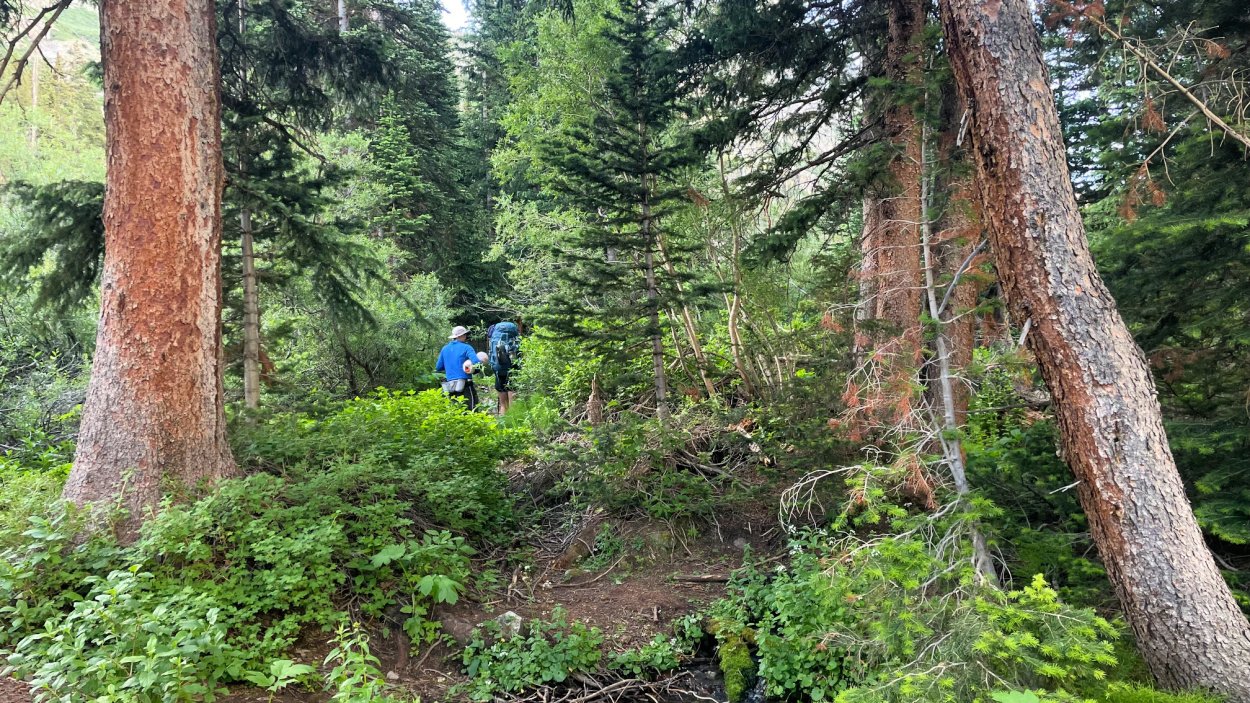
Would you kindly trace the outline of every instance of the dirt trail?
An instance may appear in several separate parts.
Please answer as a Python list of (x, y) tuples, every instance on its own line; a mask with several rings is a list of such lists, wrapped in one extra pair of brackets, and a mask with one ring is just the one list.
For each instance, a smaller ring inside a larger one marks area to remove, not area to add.
[(28, 686), (24, 683), (8, 677), (0, 677), (0, 703), (30, 703), (31, 697)]
[[(776, 530), (760, 530), (758, 526), (775, 524), (770, 516), (741, 511), (728, 523), (702, 528), (696, 536), (660, 523), (646, 522), (615, 526), (617, 537), (625, 546), (605, 567), (591, 572), (577, 567), (563, 572), (552, 567), (562, 556), (557, 550), (540, 551), (540, 565), (529, 579), (519, 573), (504, 598), (488, 603), (462, 603), (441, 613), (445, 629), (461, 639), (477, 624), (511, 611), (525, 620), (549, 618), (556, 608), (563, 608), (569, 621), (579, 621), (602, 630), (606, 651), (621, 651), (641, 646), (657, 635), (672, 634), (674, 621), (698, 611), (724, 593), (730, 572), (741, 564), (746, 546), (757, 557), (773, 554), (783, 542)], [(444, 701), (447, 688), (464, 680), (458, 651), (441, 646), (430, 652), (418, 653), (399, 675), (399, 682), (427, 701)], [(383, 665), (393, 665), (396, 657), (392, 650), (382, 654)], [(388, 651), (386, 641), (376, 643)]]

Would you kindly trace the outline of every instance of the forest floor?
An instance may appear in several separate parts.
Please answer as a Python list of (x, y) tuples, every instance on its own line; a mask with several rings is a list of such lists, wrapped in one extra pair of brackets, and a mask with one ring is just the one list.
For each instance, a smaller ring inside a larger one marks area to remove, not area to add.
[[(498, 585), (476, 599), (465, 598), (453, 606), (439, 606), (433, 614), (449, 637), (430, 646), (410, 647), (398, 626), (403, 617), (396, 612), (386, 637), (378, 625), (371, 630), (370, 648), (395, 693), (417, 695), (425, 702), (466, 700), (454, 687), (467, 682), (461, 655), (475, 628), (510, 612), (526, 623), (533, 619), (550, 620), (554, 611), (562, 609), (568, 622), (577, 621), (601, 630), (604, 653), (638, 649), (658, 635), (671, 636), (675, 621), (699, 611), (725, 593), (731, 571), (741, 566), (748, 552), (755, 564), (772, 564), (784, 558), (786, 541), (777, 519), (775, 495), (760, 477), (749, 470), (737, 475), (758, 491), (717, 512), (714, 521), (674, 522), (649, 519), (616, 520), (593, 510), (581, 512), (567, 504), (539, 504), (553, 477), (534, 477), (534, 465), (504, 467), (521, 504), (533, 501), (529, 510), (537, 519), (516, 542), (482, 562), (482, 568), (500, 563), (521, 564), (499, 574)], [(642, 699), (656, 701), (703, 700), (725, 700), (717, 664), (710, 651), (702, 651), (667, 679), (670, 689)], [(331, 694), (290, 689), (273, 694), (251, 686), (232, 686), (220, 703), (324, 703)], [(288, 654), (294, 660), (320, 668), (332, 646), (330, 633), (310, 629)], [(0, 675), (0, 703), (29, 703), (32, 696), (24, 683)], [(580, 693), (558, 692), (571, 700), (591, 701), (602, 683), (581, 675), (572, 685), (583, 689)], [(518, 696), (515, 700), (544, 700), (550, 689), (534, 697)]]
[[(775, 510), (770, 502), (756, 508), (738, 511), (696, 532), (655, 521), (639, 521), (613, 525), (624, 546), (608, 567), (593, 572), (579, 568), (560, 569), (561, 560), (569, 557), (568, 541), (576, 542), (576, 535), (551, 535), (536, 545), (535, 576), (527, 578), (518, 571), (511, 576), (504, 598), (484, 603), (464, 601), (439, 613), (445, 631), (462, 644), (475, 626), (513, 611), (526, 622), (533, 618), (548, 619), (556, 608), (563, 608), (569, 621), (579, 621), (603, 631), (605, 652), (641, 647), (658, 634), (671, 635), (673, 622), (688, 614), (696, 612), (724, 593), (730, 572), (742, 564), (746, 546), (756, 560), (777, 559), (785, 542), (776, 525)], [(440, 643), (408, 655), (401, 653), (398, 639), (375, 636), (370, 644), (390, 682), (428, 702), (457, 700), (447, 694), (450, 688), (467, 680), (461, 671), (460, 648)], [(696, 659), (694, 667), (679, 674), (685, 678), (680, 688), (724, 701), (718, 682)], [(298, 660), (317, 664), (330, 646), (310, 635), (291, 655)], [(270, 700), (270, 693), (249, 687), (234, 687), (223, 703), (262, 703)], [(286, 703), (309, 703), (329, 700), (329, 694), (289, 691), (272, 699)]]
[[(548, 620), (560, 608), (569, 622), (577, 621), (599, 629), (604, 637), (603, 652), (637, 649), (658, 635), (671, 635), (676, 620), (699, 611), (725, 593), (730, 572), (742, 565), (748, 551), (755, 563), (779, 561), (785, 554), (786, 540), (777, 522), (776, 500), (762, 499), (722, 512), (712, 524), (681, 524), (645, 519), (619, 522), (595, 514), (571, 515), (561, 507), (546, 511), (542, 526), (512, 550), (533, 553), (531, 565), (502, 575), (504, 581), (494, 599), (480, 602), (465, 599), (450, 607), (442, 606), (434, 613), (454, 642), (409, 649), (392, 626), (390, 638), (376, 631), (369, 644), (389, 682), (398, 689), (418, 696), (425, 702), (464, 700), (450, 689), (466, 682), (460, 654), (476, 626), (511, 612), (527, 623), (532, 619)], [(693, 700), (689, 693), (725, 701), (714, 659), (695, 659), (672, 677), (673, 691), (657, 700)], [(222, 703), (320, 703), (329, 699), (328, 692), (285, 691), (272, 698), (267, 691), (235, 685)], [(290, 655), (297, 661), (319, 665), (331, 647), (325, 633), (311, 631)], [(596, 548), (596, 536), (610, 534), (616, 550), (605, 554)], [(514, 489), (526, 490), (527, 477), (511, 466)], [(599, 682), (584, 681), (575, 684), (593, 692)]]
[[(784, 544), (771, 503), (763, 502), (758, 508), (736, 511), (697, 531), (650, 520), (612, 525), (624, 546), (608, 567), (595, 571), (558, 568), (570, 551), (559, 547), (576, 539), (577, 535), (552, 535), (532, 547), (536, 550), (534, 577), (526, 578), (518, 570), (500, 600), (485, 602), (463, 601), (438, 613), (446, 631), (462, 644), (475, 626), (511, 611), (526, 621), (532, 618), (548, 619), (556, 608), (564, 609), (570, 622), (579, 621), (603, 631), (605, 652), (641, 647), (658, 634), (671, 634), (674, 621), (698, 610), (723, 594), (731, 570), (741, 565), (747, 545), (756, 560), (775, 559)], [(460, 645), (437, 644), (409, 654), (401, 653), (399, 638), (374, 635), (370, 645), (390, 683), (429, 702), (458, 700), (447, 690), (467, 680), (462, 672)], [(323, 703), (331, 694), (321, 692), (283, 691), (271, 698), (269, 692), (246, 686), (233, 686), (220, 703)], [(712, 663), (695, 660), (693, 667), (679, 673), (682, 689), (724, 701)], [(311, 630), (291, 653), (292, 658), (317, 666), (330, 648), (327, 634)], [(0, 703), (29, 703), (31, 696), (24, 683), (0, 677)]]
[(28, 688), (26, 684), (11, 678), (5, 677), (0, 677), (0, 703), (29, 703), (31, 696)]

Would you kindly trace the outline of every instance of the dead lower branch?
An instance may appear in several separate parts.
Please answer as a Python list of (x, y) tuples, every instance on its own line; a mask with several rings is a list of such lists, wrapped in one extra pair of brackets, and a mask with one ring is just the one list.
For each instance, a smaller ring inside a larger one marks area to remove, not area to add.
[[(63, 11), (71, 5), (72, 0), (59, 0), (58, 2), (41, 10), (21, 29), (6, 41), (4, 56), (0, 60), (0, 76), (4, 75), (12, 68), (12, 74), (0, 90), (0, 105), (11, 90), (20, 84), (24, 72), (32, 57), (38, 49), (40, 43), (48, 33)], [(22, 41), (33, 34), (29, 44), (13, 62)]]

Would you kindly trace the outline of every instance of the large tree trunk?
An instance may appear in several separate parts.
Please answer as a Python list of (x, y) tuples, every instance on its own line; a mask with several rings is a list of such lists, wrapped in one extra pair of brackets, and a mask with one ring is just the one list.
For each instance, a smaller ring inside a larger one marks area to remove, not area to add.
[(970, 134), (980, 179), (980, 196), (1006, 298), (1015, 320), (1033, 322), (1028, 341), (1054, 399), (1063, 454), (1079, 481), (1078, 491), (1095, 541), (1145, 659), (1160, 684), (1170, 688), (1204, 688), (1223, 693), (1233, 701), (1250, 702), (1250, 627), (1231, 595), (1202, 539), (1170, 452), (1150, 371), (1094, 267), (1067, 169), (1061, 131), (1027, 0), (941, 0), (942, 22), (956, 82), (970, 109)]
[(64, 490), (64, 498), (79, 504), (119, 505), (129, 511), (120, 528), (123, 538), (133, 538), (147, 511), (155, 509), (166, 492), (192, 493), (236, 470), (225, 438), (220, 327), (221, 287), (220, 259), (222, 175), (218, 70), (214, 7), (211, 0), (153, 0), (146, 3), (106, 0), (101, 5), (101, 35), (104, 72), (107, 167), (107, 191), (104, 208), (105, 247), (99, 332), (74, 466)]
[[(872, 365), (872, 379), (862, 398), (865, 421), (872, 425), (894, 425), (908, 416), (916, 375), (921, 362), (923, 339), (921, 326), (922, 290), (920, 252), (920, 125), (913, 106), (883, 92), (871, 101), (870, 110), (881, 110), (883, 138), (890, 143), (893, 153), (881, 183), (865, 194), (863, 231), (861, 239), (861, 296), (855, 345), (867, 355), (865, 362)], [(895, 84), (917, 84), (922, 78), (920, 62), (925, 14), (923, 0), (888, 0), (889, 26), (883, 66), (883, 76)]]

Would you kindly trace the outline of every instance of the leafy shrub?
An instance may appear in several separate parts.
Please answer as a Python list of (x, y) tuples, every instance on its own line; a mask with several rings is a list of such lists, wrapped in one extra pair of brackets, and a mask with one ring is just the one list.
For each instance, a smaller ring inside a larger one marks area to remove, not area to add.
[(526, 435), (498, 427), (490, 417), (470, 412), (436, 393), (389, 394), (352, 402), (318, 420), (302, 415), (275, 418), (252, 435), (253, 444), (265, 447), (266, 467), (284, 476), (262, 473), (219, 483), (212, 495), (192, 504), (168, 504), (144, 525), (139, 542), (122, 549), (102, 536), (80, 543), (73, 541), (78, 526), (73, 512), (60, 507), (27, 516), (27, 530), (0, 529), (0, 648), (11, 650), (10, 663), (44, 689), (50, 700), (69, 700), (88, 681), (101, 701), (177, 701), (210, 694), (222, 683), (266, 674), (306, 627), (331, 629), (344, 618), (335, 601), (348, 598), (373, 617), (394, 606), (408, 615), (403, 626), (415, 642), (430, 642), (438, 626), (428, 615), (436, 603), (454, 603), (469, 586), (472, 539), (500, 538), (489, 531), (511, 523), (511, 509), (495, 462), (521, 448)]
[(54, 503), (62, 488), (69, 469), (68, 463), (47, 470), (29, 469), (15, 461), (0, 458), (0, 550), (10, 546), (16, 541), (24, 541), (20, 534), (27, 528), (30, 516), (45, 513), (49, 505)]
[(420, 541), (409, 541), (385, 547), (366, 563), (357, 562), (356, 592), (367, 599), (362, 610), (369, 615), (380, 617), (383, 609), (394, 601), (393, 592), (407, 593), (409, 602), (401, 609), (408, 617), (402, 626), (413, 642), (431, 642), (436, 639), (439, 623), (427, 618), (435, 604), (455, 604), (466, 589), (471, 572), (469, 558), (475, 552), (462, 538), (446, 532), (427, 531)]
[(241, 677), (240, 659), (227, 640), (226, 628), (219, 618), (223, 611), (210, 595), (188, 586), (174, 592), (152, 587), (153, 575), (133, 567), (124, 571), (114, 571), (104, 578), (88, 577), (89, 591), (64, 618), (49, 620), (44, 629), (23, 639), (9, 662), (29, 675), (38, 700), (71, 702), (87, 699), (104, 703), (137, 703), (211, 700), (220, 682)]
[(523, 430), (501, 427), (491, 416), (466, 410), (436, 390), (419, 393), (382, 391), (372, 397), (350, 401), (336, 411), (320, 419), (301, 414), (280, 415), (252, 428), (241, 427), (236, 434), (241, 451), (259, 465), (300, 479), (297, 499), (314, 505), (327, 501), (345, 501), (368, 513), (379, 501), (389, 508), (409, 504), (430, 523), (481, 538), (501, 533), (512, 521), (504, 476), (497, 470), (498, 462), (524, 449), (529, 438)]
[(117, 549), (104, 538), (98, 537), (76, 545), (71, 539), (80, 526), (74, 514), (64, 506), (50, 507), (43, 505), (41, 514), (28, 514), (26, 526), (7, 526), (0, 530), (0, 544), (6, 545), (0, 553), (0, 604), (0, 648), (0, 652), (12, 648), (27, 636), (42, 631), (45, 622), (56, 620), (72, 609), (89, 589), (96, 574), (107, 573), (123, 566)]
[(551, 621), (531, 620), (526, 630), (505, 636), (498, 622), (486, 622), (484, 630), (476, 630), (462, 657), (471, 681), (467, 692), (472, 701), (490, 701), (497, 692), (516, 692), (544, 684), (564, 682), (571, 673), (593, 670), (601, 660), (603, 637), (600, 631), (576, 621), (569, 623), (563, 610), (558, 608), (552, 612)]
[(244, 674), (246, 680), (256, 686), (270, 692), (270, 702), (276, 692), (285, 688), (291, 684), (307, 677), (316, 671), (314, 667), (304, 664), (300, 664), (288, 659), (278, 659), (271, 662), (268, 669), (261, 672), (251, 671)]
[(350, 626), (340, 624), (333, 643), (335, 647), (327, 654), (324, 664), (332, 667), (326, 676), (327, 690), (332, 692), (331, 703), (398, 703), (397, 699), (385, 694), (387, 687), (379, 666), (379, 660), (371, 652), (368, 645), (368, 637), (358, 623), (352, 622)]
[(651, 677), (678, 668), (684, 658), (690, 655), (703, 634), (698, 616), (689, 616), (676, 622), (673, 635), (659, 635), (636, 649), (603, 654), (604, 638), (599, 630), (579, 622), (568, 622), (566, 612), (557, 606), (547, 621), (535, 619), (525, 628), (510, 633), (497, 621), (490, 621), (474, 632), (473, 638), (463, 653), (463, 661), (471, 681), (467, 687), (467, 694), (472, 700), (487, 701), (502, 693), (513, 693), (544, 685), (564, 682), (574, 673), (595, 671), (610, 676), (639, 678)]
[(189, 587), (211, 596), (220, 606), (232, 641), (243, 655), (249, 667), (257, 667), (283, 653), (306, 625), (329, 628), (339, 619), (333, 598), (347, 578), (340, 564), (352, 547), (338, 518), (331, 513), (318, 515), (286, 503), (285, 482), (270, 476), (260, 475), (221, 484), (214, 494), (190, 506), (168, 505), (144, 526), (142, 538), (129, 553), (159, 578), (158, 585), (167, 590)]
[(649, 676), (673, 670), (679, 667), (683, 656), (689, 653), (690, 643), (684, 643), (677, 637), (658, 634), (649, 642), (637, 649), (613, 653), (608, 660), (608, 668), (625, 675), (635, 677)]

